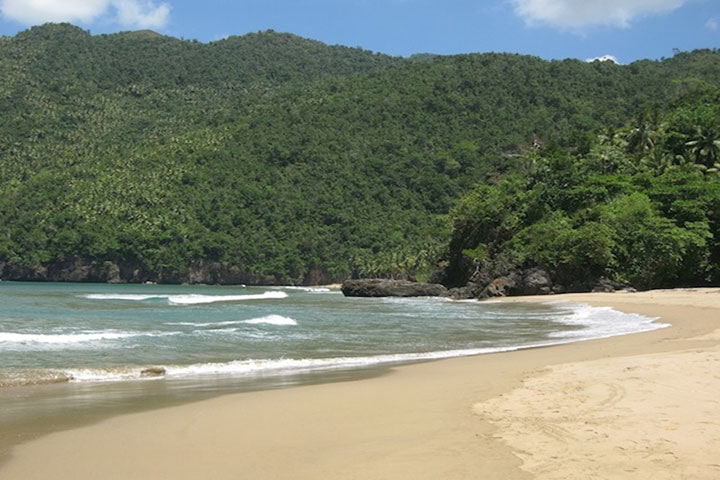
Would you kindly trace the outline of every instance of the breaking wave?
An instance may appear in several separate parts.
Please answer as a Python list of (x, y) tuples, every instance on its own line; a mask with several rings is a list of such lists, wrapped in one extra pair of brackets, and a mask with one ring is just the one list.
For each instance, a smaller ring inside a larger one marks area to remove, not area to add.
[(213, 303), (220, 302), (231, 302), (253, 300), (280, 299), (287, 298), (287, 293), (278, 291), (269, 291), (261, 294), (239, 295), (209, 295), (191, 294), (179, 295), (165, 294), (147, 295), (125, 294), (88, 294), (81, 297), (94, 300), (114, 300), (137, 301), (145, 301), (155, 299), (167, 299), (169, 305), (192, 305)]
[(263, 324), (283, 326), (293, 326), (298, 324), (296, 320), (292, 319), (292, 318), (279, 315), (269, 315), (261, 317), (242, 321), (241, 323), (250, 324)]
[(97, 341), (100, 340), (114, 340), (144, 335), (139, 333), (117, 332), (98, 332), (86, 333), (64, 334), (36, 334), (14, 333), (0, 332), (0, 344), (5, 343), (15, 343), (26, 344), (30, 343), (49, 344), (70, 344)]

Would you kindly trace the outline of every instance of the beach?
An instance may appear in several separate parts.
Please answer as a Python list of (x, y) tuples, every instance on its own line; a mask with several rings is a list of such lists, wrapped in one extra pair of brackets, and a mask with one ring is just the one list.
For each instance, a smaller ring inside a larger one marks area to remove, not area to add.
[(88, 426), (52, 433), (17, 446), (8, 462), (0, 466), (0, 477), (6, 480), (59, 479), (320, 479), (467, 479), (471, 478), (508, 479), (626, 479), (714, 479), (720, 477), (720, 414), (720, 289), (689, 289), (632, 293), (598, 293), (503, 299), (509, 302), (566, 301), (591, 304), (659, 318), (673, 327), (643, 333), (505, 353), (456, 358), (392, 368), (382, 376), (360, 380), (229, 395), (174, 407), (112, 417)]

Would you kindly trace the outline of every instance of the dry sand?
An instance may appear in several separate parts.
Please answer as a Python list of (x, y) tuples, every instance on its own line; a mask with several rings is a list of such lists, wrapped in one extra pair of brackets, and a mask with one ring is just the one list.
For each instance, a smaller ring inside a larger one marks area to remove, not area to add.
[(446, 360), (397, 368), (386, 375), (366, 380), (233, 395), (177, 407), (115, 417), (90, 426), (51, 434), (14, 448), (12, 459), (0, 469), (2, 480), (63, 479), (220, 479), (559, 479), (720, 479), (720, 314), (720, 289), (556, 296), (551, 299), (613, 306), (620, 310), (661, 317), (674, 327), (647, 333), (518, 352)]

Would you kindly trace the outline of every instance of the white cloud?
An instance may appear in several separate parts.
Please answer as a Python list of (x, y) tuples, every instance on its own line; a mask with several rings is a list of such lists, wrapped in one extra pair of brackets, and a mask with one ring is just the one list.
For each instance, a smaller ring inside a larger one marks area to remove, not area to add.
[(146, 0), (114, 0), (113, 3), (117, 11), (117, 16), (119, 23), (127, 27), (142, 28), (161, 28), (167, 25), (170, 12), (170, 6), (166, 3), (156, 5), (150, 1)]
[(109, 1), (105, 0), (1, 0), (0, 5), (0, 12), (7, 18), (26, 24), (32, 24), (48, 22), (59, 22), (63, 21), (74, 22), (89, 22), (103, 14), (107, 10)]
[(166, 3), (157, 4), (154, 0), (0, 0), (0, 13), (6, 18), (23, 24), (30, 25), (52, 22), (71, 22), (90, 23), (108, 15), (114, 21), (127, 28), (163, 28), (169, 20), (170, 6)]
[(706, 22), (705, 27), (709, 30), (714, 31), (718, 30), (719, 27), (720, 29), (720, 23), (717, 18), (711, 18)]
[(676, 9), (684, 4), (689, 0), (511, 0), (516, 14), (523, 18), (528, 24), (543, 24), (568, 29), (580, 29), (584, 27), (597, 26), (628, 27), (632, 21), (637, 17), (666, 13)]
[(620, 63), (616, 57), (608, 54), (609, 55), (598, 56), (600, 57), (589, 58), (585, 60), (585, 61), (589, 63), (597, 61), (602, 62), (611, 62), (616, 64), (620, 64)]

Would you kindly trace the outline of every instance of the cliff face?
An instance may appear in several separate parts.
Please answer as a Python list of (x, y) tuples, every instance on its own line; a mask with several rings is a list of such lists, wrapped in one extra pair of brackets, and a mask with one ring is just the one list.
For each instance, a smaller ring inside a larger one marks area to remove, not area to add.
[(78, 255), (60, 261), (31, 267), (0, 261), (0, 279), (10, 281), (67, 282), (112, 283), (140, 283), (151, 282), (163, 284), (204, 284), (237, 285), (241, 284), (256, 285), (281, 285), (294, 284), (313, 285), (339, 282), (344, 279), (320, 270), (313, 270), (301, 279), (294, 279), (253, 273), (236, 266), (229, 265), (219, 262), (199, 260), (183, 269), (166, 269), (158, 271), (150, 271), (138, 263), (130, 262), (98, 262)]

